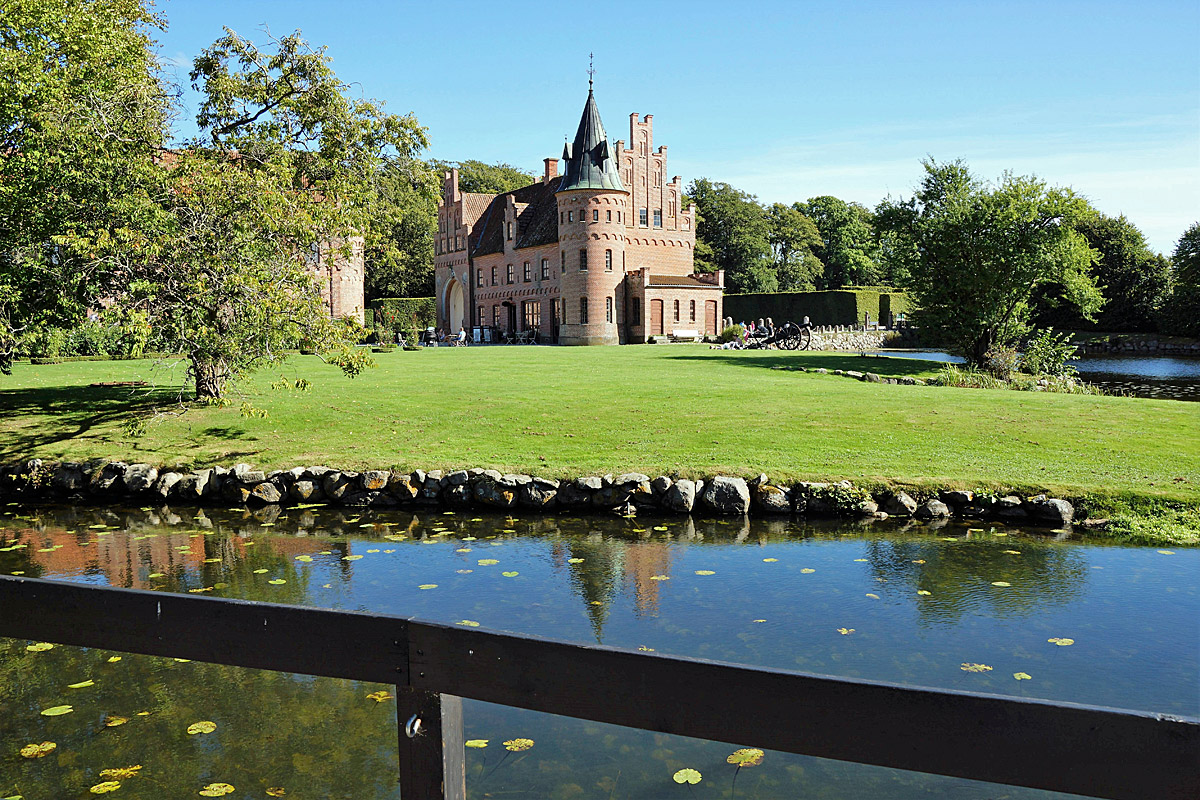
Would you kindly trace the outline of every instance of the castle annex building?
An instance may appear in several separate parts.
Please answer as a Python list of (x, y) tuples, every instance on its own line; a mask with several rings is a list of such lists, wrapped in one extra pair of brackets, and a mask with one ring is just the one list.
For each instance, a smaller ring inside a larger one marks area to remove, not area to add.
[(583, 345), (645, 342), (648, 337), (682, 331), (716, 334), (722, 311), (723, 273), (693, 274), (695, 219), (693, 208), (682, 208), (680, 177), (665, 182), (667, 147), (653, 148), (653, 116), (630, 115), (630, 141), (608, 142), (591, 88), (574, 141), (564, 147), (565, 174), (558, 175), (558, 159), (547, 158), (541, 181), (501, 195), (466, 193), (459, 190), (457, 169), (447, 172), (439, 208), (439, 231), (435, 248), (438, 325), (452, 332), (492, 327), (496, 333), (536, 330), (539, 341)]

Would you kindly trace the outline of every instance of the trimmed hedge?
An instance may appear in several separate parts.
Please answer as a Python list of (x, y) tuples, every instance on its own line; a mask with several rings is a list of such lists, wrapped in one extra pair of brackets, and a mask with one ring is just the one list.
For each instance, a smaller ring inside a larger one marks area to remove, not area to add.
[(905, 292), (882, 287), (863, 287), (854, 289), (806, 292), (764, 293), (726, 295), (724, 299), (724, 313), (739, 322), (771, 317), (777, 325), (787, 321), (800, 322), (806, 315), (815, 326), (837, 325), (850, 326), (863, 323), (864, 314), (869, 314), (872, 323), (887, 322), (895, 315), (911, 313), (911, 305)]
[(136, 355), (123, 356), (101, 355), (79, 356), (35, 357), (28, 358), (30, 365), (48, 365), (77, 362), (102, 361), (114, 361), (184, 357), (182, 353), (169, 353), (155, 352)]
[(375, 299), (368, 304), (373, 314), (373, 326), (376, 331), (387, 331), (391, 332), (402, 331), (406, 332), (411, 329), (413, 317), (417, 317), (417, 325), (421, 329), (436, 325), (436, 308), (435, 297), (404, 298), (394, 297)]

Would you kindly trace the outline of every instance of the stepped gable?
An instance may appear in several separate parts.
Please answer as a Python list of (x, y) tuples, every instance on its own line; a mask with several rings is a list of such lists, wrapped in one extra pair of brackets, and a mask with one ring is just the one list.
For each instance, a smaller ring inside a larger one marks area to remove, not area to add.
[(510, 195), (516, 205), (525, 207), (518, 217), (519, 232), (515, 240), (514, 248), (519, 249), (558, 242), (557, 202), (555, 196), (561, 177), (545, 182), (540, 181), (510, 192), (494, 196), (475, 229), (475, 233), (470, 243), (472, 257), (504, 252), (503, 226), (505, 206)]

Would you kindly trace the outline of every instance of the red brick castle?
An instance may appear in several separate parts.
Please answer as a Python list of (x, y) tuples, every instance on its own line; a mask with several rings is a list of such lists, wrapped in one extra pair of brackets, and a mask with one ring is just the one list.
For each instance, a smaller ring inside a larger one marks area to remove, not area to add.
[(591, 88), (574, 141), (564, 147), (565, 174), (558, 175), (558, 159), (547, 158), (541, 181), (501, 195), (462, 193), (455, 168), (445, 174), (435, 254), (438, 325), (451, 332), (491, 327), (499, 333), (537, 330), (539, 341), (575, 345), (592, 345), (645, 342), (651, 336), (690, 332), (715, 335), (722, 312), (723, 273), (694, 274), (695, 215), (692, 207), (682, 208), (680, 177), (666, 181), (666, 147), (653, 148), (652, 116), (630, 115), (630, 141), (608, 142)]

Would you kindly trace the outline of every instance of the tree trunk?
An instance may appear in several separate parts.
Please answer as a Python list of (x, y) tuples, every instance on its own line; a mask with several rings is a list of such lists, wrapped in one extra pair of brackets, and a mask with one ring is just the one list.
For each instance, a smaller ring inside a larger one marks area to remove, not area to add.
[(221, 359), (209, 359), (196, 356), (192, 356), (192, 370), (195, 376), (196, 394), (196, 399), (217, 399), (223, 396), (228, 377), (227, 364)]

